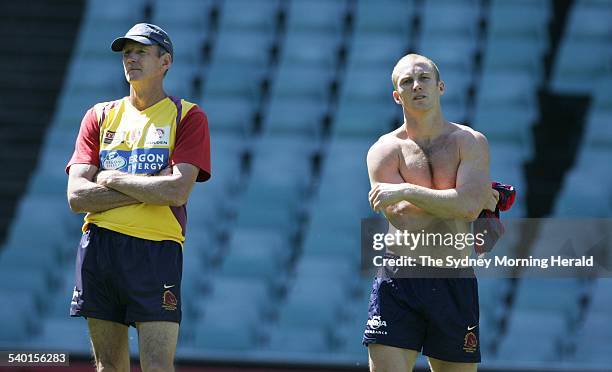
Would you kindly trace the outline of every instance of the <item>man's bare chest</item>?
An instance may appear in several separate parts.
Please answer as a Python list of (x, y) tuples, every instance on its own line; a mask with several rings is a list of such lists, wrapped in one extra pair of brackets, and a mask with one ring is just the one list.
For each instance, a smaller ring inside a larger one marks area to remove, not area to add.
[(457, 171), (460, 163), (460, 154), (458, 144), (449, 138), (428, 143), (423, 143), (419, 144), (412, 142), (405, 143), (401, 145), (400, 168), (400, 174), (406, 182), (434, 189), (445, 189), (454, 188), (456, 184)]

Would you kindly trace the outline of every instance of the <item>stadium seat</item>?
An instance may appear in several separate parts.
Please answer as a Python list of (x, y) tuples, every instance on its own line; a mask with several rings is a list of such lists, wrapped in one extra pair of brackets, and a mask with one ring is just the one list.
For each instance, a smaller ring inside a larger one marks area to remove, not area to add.
[(260, 0), (256, 1), (246, 0), (240, 0), (236, 1), (223, 1), (220, 11), (220, 28), (230, 30), (240, 30), (246, 33), (252, 31), (263, 31), (271, 33), (275, 31), (277, 14), (279, 10), (279, 1), (275, 0)]
[(34, 298), (30, 291), (16, 290), (7, 287), (4, 283), (0, 291), (0, 295), (4, 300), (4, 305), (0, 307), (0, 316), (3, 320), (2, 332), (0, 332), (0, 346), (13, 348), (22, 343), (30, 339), (33, 327), (33, 321), (40, 313), (36, 310), (36, 306)]
[(254, 104), (250, 99), (243, 97), (219, 97), (207, 96), (200, 102), (201, 106), (207, 114), (210, 125), (210, 131), (215, 133), (218, 132), (237, 135), (246, 135), (250, 130), (253, 117), (255, 110)]
[(322, 123), (324, 118), (328, 111), (327, 103), (323, 101), (313, 100), (302, 97), (292, 97), (281, 93), (274, 97), (271, 102), (264, 120), (264, 129), (266, 133), (275, 134), (284, 134), (303, 135), (307, 138), (316, 138), (320, 137), (322, 130)]
[(362, 309), (364, 314), (360, 319), (356, 319), (345, 323), (334, 328), (335, 337), (336, 337), (340, 345), (339, 350), (344, 353), (358, 355), (365, 358), (367, 354), (367, 348), (362, 343), (366, 321), (364, 306)]
[(87, 322), (83, 319), (60, 319), (51, 318), (43, 320), (39, 335), (31, 340), (27, 346), (38, 349), (54, 350), (76, 354), (89, 354), (91, 351), (91, 345), (88, 331)]
[(286, 327), (276, 326), (270, 332), (269, 343), (265, 349), (282, 352), (285, 355), (291, 355), (291, 353), (304, 353), (308, 352), (315, 353), (325, 352), (329, 351), (330, 341), (325, 332), (319, 328), (307, 327)]
[[(488, 34), (492, 35), (496, 38), (500, 36), (510, 36), (544, 44), (547, 37), (547, 29), (551, 14), (551, 7), (549, 2), (543, 1), (533, 1), (525, 0), (509, 2), (501, 0), (493, 0), (491, 3), (488, 16)], [(528, 6), (529, 12), (524, 11)]]
[(174, 44), (175, 39), (174, 34), (169, 31), (172, 27), (183, 26), (193, 31), (204, 30), (207, 25), (208, 16), (212, 6), (214, 5), (214, 0), (181, 0), (170, 2), (159, 0), (154, 0), (153, 9), (153, 23), (169, 27), (165, 29), (172, 38)]
[(241, 311), (245, 312), (238, 316), (229, 316), (227, 304), (218, 304), (220, 305), (209, 304), (202, 320), (197, 323), (195, 331), (194, 346), (201, 349), (208, 350), (245, 350), (253, 348), (255, 345), (256, 335), (255, 326), (249, 322), (249, 317), (245, 315), (250, 311), (248, 306), (243, 306)]
[(344, 0), (335, 0), (331, 1), (323, 0), (292, 0), (288, 6), (287, 17), (287, 30), (290, 32), (296, 30), (324, 30), (338, 34), (343, 30), (344, 20), (347, 11), (348, 3)]
[[(519, 282), (515, 296), (513, 307), (514, 311), (541, 311), (556, 312), (563, 315), (569, 320), (576, 320), (579, 313), (579, 301), (584, 293), (584, 289), (576, 279), (570, 278), (556, 279), (548, 278), (544, 279), (528, 278), (522, 278)], [(564, 296), (559, 296), (557, 290), (563, 287)]]
[(588, 146), (596, 147), (601, 146), (612, 150), (612, 128), (609, 124), (612, 120), (612, 104), (611, 106), (606, 108), (602, 107), (593, 107), (590, 111), (585, 125), (584, 144)]
[(389, 70), (389, 76), (394, 65), (405, 53), (408, 47), (406, 38), (399, 34), (392, 33), (388, 34), (370, 34), (365, 32), (354, 35), (350, 43), (349, 52), (349, 56), (347, 63), (347, 68), (360, 67), (372, 67), (385, 68)]
[(590, 314), (597, 316), (597, 314), (603, 315), (605, 314), (609, 314), (609, 310), (612, 306), (612, 297), (611, 293), (612, 287), (612, 281), (608, 278), (601, 278), (596, 281), (591, 293), (591, 299), (589, 311)]
[(356, 19), (354, 28), (354, 32), (359, 33), (399, 33), (405, 35), (409, 35), (411, 30), (411, 25), (414, 9), (414, 5), (412, 1), (389, 0), (373, 2), (366, 0), (358, 0), (356, 10)]
[(216, 40), (212, 58), (213, 63), (239, 63), (253, 66), (249, 68), (264, 68), (268, 64), (272, 45), (272, 35), (266, 32), (257, 32), (253, 31), (245, 34), (231, 29), (219, 33)]
[[(591, 39), (585, 40), (573, 39), (570, 34), (561, 44), (558, 49), (553, 68), (551, 85), (553, 90), (560, 93), (582, 94), (586, 95), (591, 93), (596, 87), (597, 79), (582, 79), (585, 73), (591, 76), (604, 76), (610, 67), (607, 63), (611, 55), (609, 44), (605, 42)], [(576, 59), (577, 55), (589, 57)]]
[(560, 345), (560, 338), (567, 334), (567, 325), (563, 317), (557, 313), (553, 312), (521, 311), (514, 310), (511, 314), (508, 327), (509, 331), (499, 345), (497, 357), (501, 360), (506, 361), (516, 360), (527, 361), (555, 361), (558, 357)]
[(292, 65), (288, 63), (281, 63), (278, 70), (272, 87), (271, 96), (272, 101), (284, 98), (301, 98), (313, 103), (321, 105), (325, 105), (328, 99), (334, 70), (327, 67), (321, 67), (298, 65)]
[(333, 69), (337, 61), (341, 39), (339, 34), (332, 32), (320, 30), (301, 31), (297, 30), (293, 30), (288, 32), (285, 36), (284, 44), (281, 53), (281, 69), (283, 65), (292, 66)]

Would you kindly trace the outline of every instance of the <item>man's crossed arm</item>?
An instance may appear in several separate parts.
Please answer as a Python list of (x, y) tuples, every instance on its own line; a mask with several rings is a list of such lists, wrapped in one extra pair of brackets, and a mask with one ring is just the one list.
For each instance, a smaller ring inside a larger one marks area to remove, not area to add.
[(457, 173), (456, 188), (441, 190), (433, 189), (409, 183), (390, 183), (384, 181), (384, 177), (376, 177), (377, 169), (383, 165), (377, 165), (377, 159), (382, 164), (375, 151), (382, 151), (373, 147), (374, 153), (368, 154), (368, 165), (372, 186), (369, 196), (371, 207), (376, 211), (392, 212), (387, 207), (403, 203), (413, 209), (418, 208), (431, 215), (447, 219), (475, 220), (482, 209), (490, 209), (494, 211), (498, 196), (497, 192), (490, 187), (489, 174), (488, 145), (485, 137), (477, 132), (462, 137), (463, 142), (460, 146), (462, 153), (459, 167)]
[(143, 203), (156, 205), (179, 206), (185, 204), (200, 169), (190, 164), (182, 163), (163, 170), (154, 177), (146, 177), (123, 173), (118, 171), (99, 171), (96, 166), (88, 164), (73, 164), (70, 168), (67, 195), (70, 208), (75, 212), (98, 212), (129, 205)]

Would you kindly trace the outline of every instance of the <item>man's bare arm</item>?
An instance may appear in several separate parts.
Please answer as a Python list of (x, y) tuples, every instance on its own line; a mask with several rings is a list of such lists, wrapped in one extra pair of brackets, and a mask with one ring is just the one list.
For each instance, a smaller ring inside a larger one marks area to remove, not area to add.
[(105, 176), (99, 178), (98, 182), (102, 185), (122, 193), (147, 204), (156, 205), (180, 206), (185, 204), (191, 191), (193, 185), (197, 177), (199, 170), (196, 166), (186, 163), (182, 163), (174, 166), (171, 174), (152, 177), (143, 177), (135, 175), (115, 172), (109, 173)]
[(457, 174), (456, 187), (452, 189), (442, 190), (436, 190), (408, 183), (398, 185), (386, 183), (380, 183), (370, 191), (370, 202), (375, 210), (380, 210), (401, 200), (405, 200), (435, 216), (447, 219), (458, 219), (472, 221), (476, 218), (482, 209), (494, 209), (497, 201), (497, 192), (491, 189), (489, 181), (489, 162), (488, 145), (485, 137), (477, 132), (472, 132), (468, 135), (465, 135), (460, 146), (461, 160)]
[(96, 166), (89, 164), (74, 164), (70, 167), (67, 192), (68, 202), (71, 210), (78, 213), (87, 212), (100, 212), (124, 206), (141, 203), (142, 202), (122, 193), (97, 184), (93, 180), (98, 170)]
[[(400, 173), (399, 168), (400, 160), (399, 155), (392, 144), (382, 138), (372, 146), (368, 152), (367, 157), (367, 163), (368, 171), (371, 187), (373, 188), (380, 183), (401, 184), (405, 182)], [(405, 200), (401, 200), (384, 208), (383, 212), (387, 218), (395, 226), (403, 225), (402, 220), (418, 214), (428, 214), (424, 210)]]

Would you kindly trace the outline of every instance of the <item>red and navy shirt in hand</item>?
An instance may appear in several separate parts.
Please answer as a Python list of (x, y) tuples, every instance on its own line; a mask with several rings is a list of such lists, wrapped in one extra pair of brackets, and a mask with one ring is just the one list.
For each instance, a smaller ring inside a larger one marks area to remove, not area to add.
[(482, 254), (491, 251), (496, 243), (503, 234), (504, 232), (504, 227), (499, 218), (500, 214), (499, 211), (506, 211), (510, 209), (515, 201), (516, 191), (513, 186), (504, 184), (497, 182), (492, 182), (492, 188), (499, 192), (499, 197), (495, 211), (485, 210), (482, 211), (474, 223), (474, 234), (484, 234), (484, 243), (479, 245), (477, 239), (474, 246), (477, 254)]

